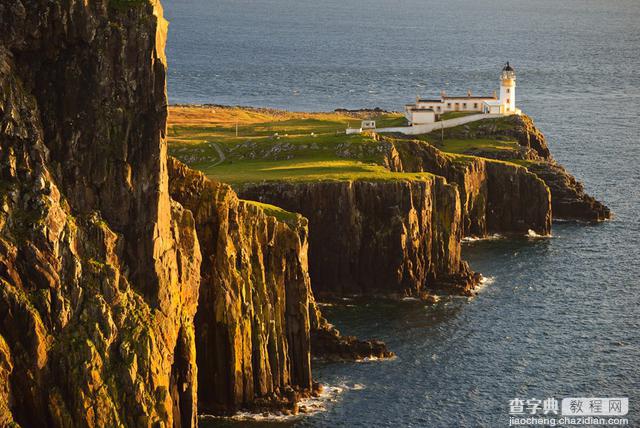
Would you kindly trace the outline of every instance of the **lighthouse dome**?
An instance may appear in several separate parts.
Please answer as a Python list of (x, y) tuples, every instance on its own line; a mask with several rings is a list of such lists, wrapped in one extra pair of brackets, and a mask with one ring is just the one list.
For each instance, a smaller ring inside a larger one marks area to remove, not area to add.
[(515, 72), (515, 70), (511, 67), (509, 62), (507, 62), (503, 69), (502, 70), (502, 71)]

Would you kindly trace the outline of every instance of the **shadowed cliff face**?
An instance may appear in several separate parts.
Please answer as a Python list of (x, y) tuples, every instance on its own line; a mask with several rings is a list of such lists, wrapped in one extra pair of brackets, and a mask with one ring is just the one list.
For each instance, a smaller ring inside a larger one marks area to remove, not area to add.
[(273, 183), (245, 186), (240, 193), (245, 198), (269, 202), (302, 214), (310, 219), (310, 270), (313, 281), (314, 292), (328, 294), (353, 294), (408, 295), (417, 296), (447, 284), (448, 291), (469, 292), (474, 283), (473, 276), (460, 256), (461, 224), (461, 208), (456, 188), (446, 184), (441, 177), (428, 177), (423, 180), (356, 181), (305, 183)]

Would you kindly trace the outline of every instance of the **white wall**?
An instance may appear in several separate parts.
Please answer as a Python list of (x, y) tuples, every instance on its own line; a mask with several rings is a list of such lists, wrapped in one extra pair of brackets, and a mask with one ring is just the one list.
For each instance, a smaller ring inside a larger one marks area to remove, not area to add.
[(416, 135), (425, 134), (443, 128), (447, 128), (461, 125), (479, 120), (502, 117), (502, 114), (486, 114), (480, 113), (442, 121), (431, 123), (406, 127), (399, 127), (383, 128), (377, 129), (377, 132), (382, 133), (400, 133), (408, 135)]
[(422, 124), (431, 123), (435, 122), (435, 112), (431, 111), (423, 111), (414, 110), (410, 111), (411, 118), (408, 120), (413, 124)]
[(514, 79), (502, 79), (500, 87), (500, 100), (501, 104), (504, 108), (504, 113), (514, 113), (516, 109), (515, 106), (515, 91), (516, 85)]

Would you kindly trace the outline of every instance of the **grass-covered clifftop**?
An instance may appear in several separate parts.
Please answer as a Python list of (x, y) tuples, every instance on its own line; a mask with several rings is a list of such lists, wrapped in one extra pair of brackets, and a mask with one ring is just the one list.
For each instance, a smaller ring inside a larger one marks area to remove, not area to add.
[[(388, 144), (379, 142), (371, 133), (346, 136), (344, 132), (347, 126), (359, 126), (365, 113), (302, 113), (277, 110), (224, 107), (171, 107), (170, 112), (169, 137), (171, 154), (190, 165), (221, 181), (236, 185), (249, 182), (274, 181), (293, 181), (306, 182), (332, 180), (383, 179), (426, 179), (424, 174), (391, 173), (384, 165)], [(377, 113), (372, 116), (379, 126), (394, 126), (404, 123), (404, 118), (398, 113)]]
[[(371, 132), (346, 136), (345, 129), (349, 126), (358, 128), (363, 118), (375, 119), (378, 128), (405, 125), (405, 119), (400, 113), (371, 111), (354, 113), (344, 112), (315, 113), (289, 112), (281, 110), (215, 106), (175, 106), (170, 108), (169, 136), (170, 153), (190, 165), (221, 181), (236, 185), (246, 183), (268, 181), (295, 181), (302, 182), (367, 179), (375, 180), (396, 179), (424, 179), (423, 174), (391, 172), (388, 166), (388, 154), (390, 143)], [(464, 161), (466, 157), (457, 155), (478, 156), (514, 162), (523, 165), (538, 158), (531, 150), (521, 145), (516, 132), (517, 122), (508, 117), (473, 123), (411, 138), (428, 142), (444, 152)]]

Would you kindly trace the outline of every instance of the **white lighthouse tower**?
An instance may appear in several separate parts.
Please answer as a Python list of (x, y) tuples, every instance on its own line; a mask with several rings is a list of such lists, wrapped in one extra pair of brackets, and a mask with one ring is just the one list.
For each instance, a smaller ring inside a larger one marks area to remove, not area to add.
[(502, 70), (500, 88), (500, 113), (505, 114), (513, 114), (517, 113), (515, 105), (515, 95), (516, 79), (515, 70), (510, 65), (508, 61)]

